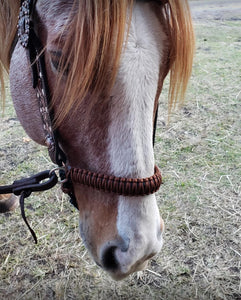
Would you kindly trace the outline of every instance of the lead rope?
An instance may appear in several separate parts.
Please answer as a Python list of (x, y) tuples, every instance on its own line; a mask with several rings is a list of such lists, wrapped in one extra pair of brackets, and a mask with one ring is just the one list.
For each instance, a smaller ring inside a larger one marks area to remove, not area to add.
[[(46, 78), (47, 78), (46, 74), (43, 50), (42, 44), (36, 35), (34, 29), (33, 20), (33, 16), (36, 0), (22, 0), (20, 9), (17, 29), (18, 39), (21, 45), (27, 50), (32, 70), (32, 79), (33, 87), (36, 91), (37, 98), (38, 98), (40, 114), (42, 119), (45, 136), (45, 141), (52, 161), (60, 167), (66, 162), (66, 157), (56, 141), (56, 134), (52, 128), (52, 124), (51, 115), (48, 108), (50, 100), (48, 84)], [(42, 191), (53, 187), (58, 181), (58, 179), (54, 171), (46, 171), (28, 178), (16, 181), (10, 186), (0, 187), (0, 192), (5, 193), (8, 191), (20, 196), (19, 200), (21, 212), (21, 215), (35, 242), (37, 245), (37, 237), (34, 231), (29, 224), (26, 217), (24, 202), (26, 198), (30, 196), (33, 191)], [(61, 180), (65, 178), (65, 173), (60, 171)], [(41, 180), (48, 178), (51, 178), (46, 182), (41, 184)], [(16, 47), (16, 42), (13, 43)]]
[(37, 237), (34, 231), (31, 227), (28, 222), (25, 214), (24, 203), (25, 198), (29, 197), (31, 194), (31, 192), (29, 191), (22, 191), (20, 197), (19, 201), (21, 210), (21, 214), (22, 218), (23, 219), (31, 234), (35, 242), (36, 245), (37, 243)]
[[(66, 157), (59, 145), (56, 131), (52, 128), (53, 116), (49, 110), (50, 100), (50, 95), (45, 65), (44, 49), (40, 40), (36, 34), (34, 28), (34, 11), (37, 0), (23, 0), (21, 4), (19, 15), (18, 28), (18, 38), (21, 44), (27, 51), (32, 71), (32, 85), (35, 90), (39, 105), (39, 109), (42, 120), (43, 128), (45, 136), (45, 141), (51, 159), (59, 168), (59, 176), (61, 180), (63, 189), (68, 189), (68, 193), (71, 199), (71, 203), (77, 208), (77, 203), (71, 188), (66, 180), (66, 175), (63, 167), (66, 163)], [(36, 243), (36, 235), (29, 225), (25, 216), (24, 209), (24, 200), (29, 194), (24, 192), (21, 196), (20, 200), (20, 204), (22, 216), (32, 235)]]
[(19, 201), (21, 210), (21, 214), (23, 219), (30, 231), (34, 239), (35, 243), (37, 243), (37, 239), (36, 235), (30, 226), (27, 220), (25, 215), (24, 202), (25, 198), (29, 197), (30, 196), (32, 192), (37, 192), (44, 191), (50, 189), (56, 185), (58, 181), (58, 178), (54, 170), (51, 171), (47, 170), (46, 171), (39, 173), (28, 178), (26, 178), (19, 180), (14, 181), (12, 185), (2, 186), (0, 186), (0, 194), (8, 194), (12, 193), (20, 197)]

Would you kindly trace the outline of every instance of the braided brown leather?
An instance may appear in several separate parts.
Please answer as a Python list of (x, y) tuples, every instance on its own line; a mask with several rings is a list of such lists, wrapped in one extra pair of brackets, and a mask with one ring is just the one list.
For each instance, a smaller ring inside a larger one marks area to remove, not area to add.
[(154, 173), (151, 177), (145, 178), (129, 178), (110, 176), (96, 173), (82, 169), (74, 168), (67, 169), (66, 176), (71, 182), (87, 185), (95, 189), (102, 190), (106, 192), (116, 193), (117, 194), (127, 196), (140, 196), (152, 194), (156, 192), (159, 189), (162, 182), (162, 177), (159, 169), (156, 165), (154, 169)]

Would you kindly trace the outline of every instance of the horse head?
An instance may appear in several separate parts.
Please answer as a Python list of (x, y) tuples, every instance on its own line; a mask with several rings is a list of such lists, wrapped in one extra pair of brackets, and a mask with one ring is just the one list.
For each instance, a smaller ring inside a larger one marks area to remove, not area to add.
[[(186, 55), (180, 66), (176, 63), (178, 55), (175, 38), (172, 31), (189, 26), (183, 22), (184, 17), (189, 18), (187, 1), (126, 1), (99, 1), (54, 1), (38, 0), (36, 4), (34, 19), (35, 30), (44, 46), (46, 71), (52, 100), (51, 110), (55, 116), (55, 126), (61, 147), (67, 158), (67, 166), (122, 178), (149, 178), (153, 175), (155, 166), (153, 147), (153, 127), (158, 98), (161, 91), (163, 81), (170, 69), (174, 68), (172, 80), (176, 82), (178, 72), (191, 64)], [(114, 279), (120, 279), (135, 271), (143, 269), (150, 258), (157, 254), (162, 247), (164, 225), (159, 213), (155, 194), (138, 196), (122, 195), (95, 189), (73, 181), (73, 190), (79, 211), (79, 223), (80, 233), (85, 245), (98, 265), (105, 269)], [(38, 143), (45, 145), (45, 137), (35, 92), (31, 85), (31, 68), (26, 50), (18, 42), (11, 56), (10, 71), (11, 93), (18, 117), (29, 136)], [(179, 84), (185, 86), (190, 73), (186, 68), (186, 74), (182, 73)], [(174, 6), (178, 11), (181, 22), (174, 16), (169, 21), (170, 13), (175, 14)], [(178, 84), (174, 83), (172, 91), (173, 96), (179, 90)], [(182, 39), (187, 39), (185, 31)]]

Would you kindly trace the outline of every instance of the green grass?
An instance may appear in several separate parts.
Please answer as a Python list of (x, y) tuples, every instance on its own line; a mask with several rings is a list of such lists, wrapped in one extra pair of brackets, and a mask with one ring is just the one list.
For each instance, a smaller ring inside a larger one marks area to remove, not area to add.
[[(161, 256), (158, 260), (159, 269), (169, 269), (168, 283), (173, 285), (175, 290), (169, 299), (194, 299), (240, 299), (240, 225), (241, 213), (240, 209), (241, 155), (240, 117), (241, 109), (240, 81), (241, 77), (240, 68), (241, 63), (240, 22), (216, 22), (206, 22), (196, 25), (197, 43), (197, 49), (192, 78), (187, 97), (188, 101), (180, 111), (173, 114), (170, 124), (158, 128), (156, 158), (161, 166), (164, 177), (164, 184), (160, 192), (160, 210), (166, 222), (166, 243)], [(178, 270), (187, 268), (190, 278), (184, 276), (178, 276)], [(160, 117), (160, 124), (166, 124), (167, 117), (164, 112)], [(166, 105), (166, 93), (161, 98), (162, 107)], [(182, 288), (179, 292), (179, 284)]]

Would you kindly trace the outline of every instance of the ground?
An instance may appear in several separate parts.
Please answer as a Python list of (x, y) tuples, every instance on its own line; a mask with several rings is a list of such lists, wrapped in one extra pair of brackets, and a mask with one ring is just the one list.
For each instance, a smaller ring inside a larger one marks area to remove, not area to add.
[[(92, 262), (79, 237), (77, 212), (69, 204), (58, 188), (50, 192), (33, 196), (26, 201), (27, 215), (39, 239), (39, 245), (35, 245), (20, 216), (19, 209), (12, 213), (0, 215), (0, 299), (169, 299), (195, 299), (236, 300), (241, 299), (241, 230), (240, 187), (241, 177), (240, 164), (241, 136), (240, 132), (241, 96), (241, 30), (241, 1), (217, 1), (200, 0), (190, 1), (197, 40), (197, 48), (192, 76), (185, 105), (171, 115), (171, 120), (167, 123), (167, 83), (161, 96), (155, 151), (157, 163), (161, 168), (165, 182), (157, 195), (160, 211), (166, 224), (165, 243), (162, 251), (149, 265), (146, 271), (132, 276), (121, 282), (114, 282)], [(23, 131), (15, 115), (11, 100), (7, 100), (4, 116), (0, 119), (0, 184), (9, 182), (17, 177), (25, 176), (52, 166), (45, 150), (30, 140)]]

